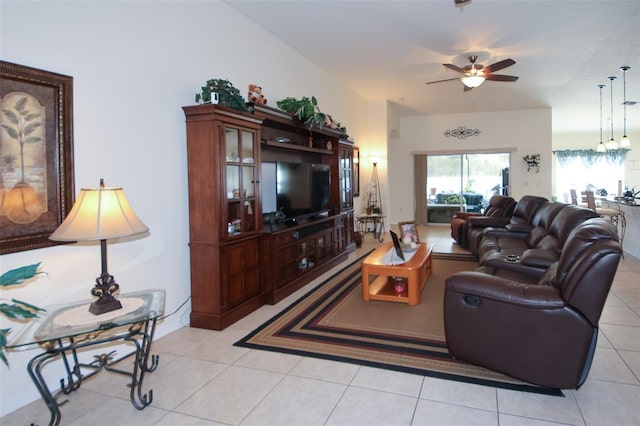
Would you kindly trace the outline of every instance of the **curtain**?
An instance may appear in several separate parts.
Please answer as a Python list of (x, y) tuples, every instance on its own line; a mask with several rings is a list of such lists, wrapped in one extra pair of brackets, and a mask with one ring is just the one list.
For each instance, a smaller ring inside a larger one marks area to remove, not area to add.
[(427, 155), (414, 155), (414, 186), (415, 190), (414, 219), (417, 224), (427, 225), (428, 221), (427, 210), (426, 181), (427, 182)]
[(629, 149), (620, 149), (603, 152), (598, 152), (592, 149), (587, 150), (557, 150), (553, 152), (556, 156), (561, 166), (565, 166), (578, 159), (582, 161), (585, 167), (589, 168), (604, 158), (608, 164), (620, 166), (624, 164)]

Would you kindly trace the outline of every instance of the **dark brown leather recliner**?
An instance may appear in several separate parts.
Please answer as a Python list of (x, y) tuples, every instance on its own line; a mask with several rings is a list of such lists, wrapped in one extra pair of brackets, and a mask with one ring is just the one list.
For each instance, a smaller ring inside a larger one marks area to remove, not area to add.
[(594, 217), (583, 222), (573, 229), (567, 239), (560, 257), (534, 285), (518, 281), (517, 274), (508, 279), (479, 272), (459, 272), (447, 278), (444, 305), (446, 339), (450, 354), (456, 358), (500, 372), (530, 383), (552, 388), (569, 389), (578, 388), (587, 378), (595, 350), (600, 316), (614, 277), (622, 253), (615, 227), (609, 221)]
[(477, 222), (478, 226), (492, 226), (497, 227), (506, 225), (510, 220), (517, 202), (511, 196), (498, 195), (494, 195), (490, 200), (487, 208), (483, 213), (457, 212), (454, 216), (451, 222), (451, 237), (464, 248), (468, 248), (468, 229), (470, 221)]
[(493, 230), (505, 231), (513, 234), (514, 238), (520, 235), (521, 239), (525, 239), (528, 233), (532, 228), (530, 222), (535, 214), (542, 204), (549, 202), (546, 198), (538, 196), (529, 195), (525, 195), (516, 204), (511, 217), (506, 225), (492, 226), (475, 226), (475, 222), (469, 225), (468, 236), (469, 248), (473, 255), (479, 257), (479, 245), (487, 232)]

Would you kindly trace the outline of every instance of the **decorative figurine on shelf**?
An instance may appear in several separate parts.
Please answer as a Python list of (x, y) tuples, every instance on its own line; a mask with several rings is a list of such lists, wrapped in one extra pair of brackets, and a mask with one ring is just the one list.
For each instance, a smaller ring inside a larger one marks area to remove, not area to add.
[(263, 96), (262, 92), (262, 88), (260, 86), (253, 84), (249, 84), (248, 89), (248, 101), (253, 103), (260, 104), (267, 104), (267, 99)]

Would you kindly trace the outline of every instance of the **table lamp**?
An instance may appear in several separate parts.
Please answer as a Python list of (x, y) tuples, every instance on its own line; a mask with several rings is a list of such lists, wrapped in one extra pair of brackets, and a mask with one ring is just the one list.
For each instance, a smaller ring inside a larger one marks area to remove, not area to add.
[(107, 239), (131, 236), (147, 232), (148, 228), (137, 216), (130, 206), (122, 188), (116, 187), (105, 187), (103, 179), (100, 179), (100, 188), (81, 189), (80, 193), (72, 209), (63, 222), (49, 238), (55, 241), (87, 241), (100, 240), (101, 248), (102, 274), (96, 279), (96, 285), (91, 291), (92, 295), (99, 298), (89, 306), (89, 311), (96, 316), (122, 308), (121, 302), (115, 298), (119, 288), (112, 275), (107, 272)]

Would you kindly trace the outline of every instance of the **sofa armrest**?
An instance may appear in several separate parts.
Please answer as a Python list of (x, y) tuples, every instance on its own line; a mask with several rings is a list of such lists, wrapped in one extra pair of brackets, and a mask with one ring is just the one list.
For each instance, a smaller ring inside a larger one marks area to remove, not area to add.
[(469, 220), (468, 219), (478, 216), (482, 216), (481, 215), (480, 213), (469, 212), (465, 212), (459, 211), (455, 213), (453, 217), (456, 218)]
[(526, 284), (476, 272), (457, 272), (446, 279), (446, 291), (465, 295), (465, 303), (481, 305), (483, 299), (489, 299), (493, 301), (530, 308), (543, 309), (560, 309), (567, 306), (555, 287), (532, 284)]
[(529, 249), (524, 251), (520, 259), (520, 263), (524, 265), (536, 268), (544, 269), (548, 269), (551, 265), (559, 260), (559, 254), (552, 250), (536, 249)]
[(511, 231), (507, 228), (502, 228), (488, 227), (483, 230), (483, 236), (488, 236), (502, 238), (511, 238), (523, 240), (527, 240), (526, 239), (528, 235), (528, 232), (515, 232)]
[(528, 224), (515, 224), (511, 223), (505, 226), (509, 231), (514, 232), (515, 232), (527, 234), (534, 228), (530, 225)]
[(469, 226), (476, 227), (480, 227), (487, 228), (487, 227), (504, 228), (509, 222), (511, 217), (497, 217), (481, 216), (476, 217), (469, 217)]

